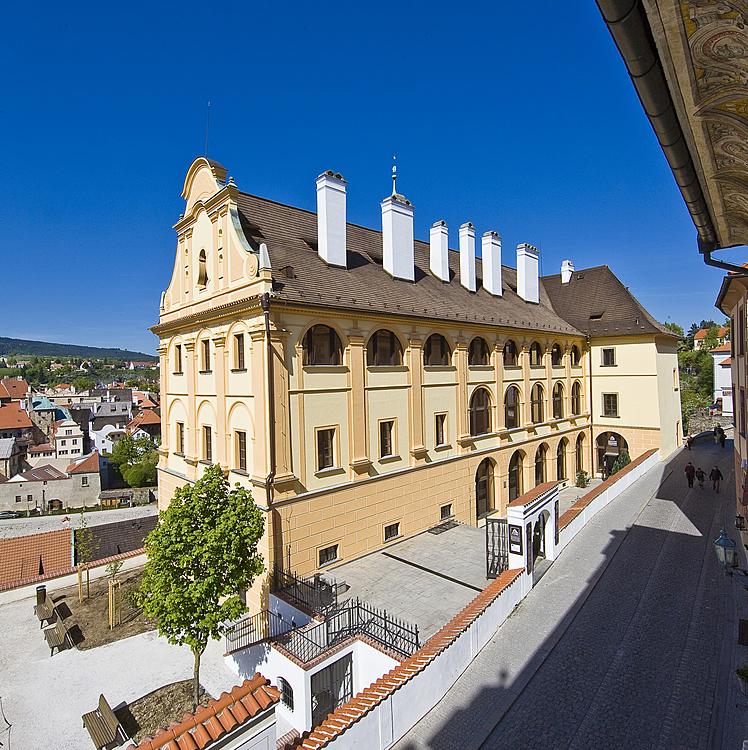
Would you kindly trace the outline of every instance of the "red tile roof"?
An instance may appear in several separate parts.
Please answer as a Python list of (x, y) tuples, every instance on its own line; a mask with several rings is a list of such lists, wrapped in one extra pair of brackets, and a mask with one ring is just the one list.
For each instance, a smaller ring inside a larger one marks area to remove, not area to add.
[(198, 708), (194, 714), (185, 714), (181, 722), (172, 724), (168, 729), (162, 729), (152, 738), (145, 738), (137, 745), (129, 745), (128, 750), (205, 750), (227, 733), (235, 729), (278, 702), (280, 694), (277, 688), (273, 686), (259, 672), (252, 678), (233, 688), (230, 693), (223, 692), (220, 697), (209, 702), (207, 706)]
[(310, 732), (305, 732), (297, 741), (286, 747), (314, 750), (324, 747), (371, 710), (384, 701), (393, 693), (422, 671), (480, 617), (490, 604), (523, 573), (523, 568), (503, 572), (485, 588), (459, 613), (438, 631), (416, 652), (330, 714), (322, 723)]
[(731, 344), (728, 342), (717, 347), (710, 349), (710, 353), (726, 353), (731, 351)]
[(20, 399), (25, 398), (29, 389), (29, 384), (24, 379), (12, 378), (3, 378), (0, 383), (11, 399)]
[(128, 432), (133, 432), (143, 425), (161, 425), (161, 420), (160, 416), (150, 409), (145, 408), (138, 412), (138, 414), (128, 423), (127, 428)]
[(720, 362), (719, 361), (719, 365), (722, 367), (727, 367), (731, 366), (732, 362), (732, 358), (731, 357), (727, 357), (727, 358)]
[[(699, 329), (694, 335), (694, 339), (699, 340), (706, 338), (708, 334), (708, 329)], [(723, 326), (718, 328), (717, 338), (722, 338), (726, 336), (728, 332), (726, 327)]]
[(532, 489), (516, 498), (507, 505), (510, 507), (515, 507), (527, 505), (558, 484), (558, 482), (546, 482), (536, 486)]
[(32, 455), (44, 453), (49, 452), (54, 452), (54, 447), (49, 443), (42, 444), (30, 447), (28, 452)]
[(0, 539), (0, 586), (41, 575), (46, 575), (70, 569), (72, 564), (71, 530), (62, 529), (56, 531), (6, 539)]
[(67, 474), (98, 473), (100, 468), (99, 453), (95, 450), (90, 455), (85, 457), (77, 462), (71, 463), (67, 468)]
[(30, 419), (26, 413), (17, 402), (13, 402), (5, 404), (0, 404), (0, 429), (30, 429), (33, 425)]

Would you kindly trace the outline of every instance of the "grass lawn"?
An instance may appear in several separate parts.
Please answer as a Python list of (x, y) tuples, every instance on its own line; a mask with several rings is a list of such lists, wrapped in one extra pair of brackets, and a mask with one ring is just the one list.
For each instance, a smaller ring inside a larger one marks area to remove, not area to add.
[[(192, 680), (188, 679), (173, 683), (160, 688), (116, 711), (116, 713), (129, 737), (137, 743), (146, 737), (152, 737), (162, 728), (166, 728), (175, 722), (180, 722), (186, 713), (192, 713)], [(201, 688), (201, 696), (200, 705), (206, 705), (212, 697)]]
[[(155, 629), (154, 623), (146, 619), (140, 610), (131, 603), (130, 595), (138, 586), (142, 573), (142, 568), (119, 574), (120, 582), (121, 624), (110, 630), (108, 618), (109, 605), (108, 600), (108, 577), (91, 580), (90, 587), (90, 597), (79, 602), (77, 585), (54, 592), (52, 598), (60, 611), (65, 625), (79, 649), (90, 649), (128, 637)], [(84, 573), (84, 596), (86, 592)]]

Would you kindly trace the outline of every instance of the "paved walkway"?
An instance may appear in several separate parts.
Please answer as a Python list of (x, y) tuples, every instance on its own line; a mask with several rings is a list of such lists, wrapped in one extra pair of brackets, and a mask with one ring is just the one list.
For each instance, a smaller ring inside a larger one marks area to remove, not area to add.
[[(727, 577), (717, 566), (712, 544), (722, 525), (735, 537), (731, 442), (725, 450), (701, 440), (690, 453), (686, 451), (651, 470), (587, 525), (469, 667), (444, 699), (395, 746), (399, 749), (541, 748), (608, 749), (692, 748), (699, 749), (739, 748), (738, 738), (748, 737), (748, 704), (737, 697), (732, 670), (735, 664), (736, 594), (745, 595), (742, 576)], [(717, 461), (728, 480), (718, 496), (708, 488), (687, 490), (682, 467), (689, 458), (707, 470)]]

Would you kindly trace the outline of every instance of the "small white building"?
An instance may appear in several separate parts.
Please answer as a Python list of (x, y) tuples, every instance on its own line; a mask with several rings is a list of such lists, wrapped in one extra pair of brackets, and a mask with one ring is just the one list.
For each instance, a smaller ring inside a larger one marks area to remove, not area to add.
[(713, 398), (724, 416), (734, 416), (731, 371), (732, 360), (730, 343), (724, 343), (710, 351), (713, 361), (713, 384), (714, 389)]
[(84, 454), (84, 438), (83, 433), (79, 425), (73, 419), (65, 419), (58, 423), (54, 435), (54, 440), (56, 457), (60, 458), (71, 459), (78, 458)]

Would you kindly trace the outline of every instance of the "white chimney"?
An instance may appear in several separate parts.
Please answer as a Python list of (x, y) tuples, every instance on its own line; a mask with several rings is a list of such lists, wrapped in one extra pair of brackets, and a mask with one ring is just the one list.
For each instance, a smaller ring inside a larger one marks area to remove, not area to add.
[(414, 260), (413, 205), (402, 196), (393, 194), (384, 199), (381, 204), (382, 216), (383, 262), (384, 270), (395, 278), (414, 281)]
[(341, 174), (329, 170), (319, 175), (316, 181), (317, 192), (318, 253), (321, 259), (329, 265), (346, 267), (346, 182)]
[(450, 282), (449, 263), (448, 234), (448, 227), (445, 221), (441, 220), (433, 224), (430, 231), (430, 269), (433, 274), (443, 281)]
[(517, 247), (517, 292), (520, 297), (528, 302), (539, 303), (539, 256), (537, 248), (529, 244), (519, 244)]
[(497, 232), (493, 231), (485, 232), (482, 238), (482, 266), (483, 288), (491, 294), (495, 296), (502, 296), (502, 290), (501, 241), (501, 238)]
[(472, 223), (466, 222), (459, 227), (460, 277), (461, 284), (470, 291), (475, 292), (476, 288), (475, 259), (475, 231)]
[(574, 263), (570, 260), (563, 260), (561, 266), (561, 280), (563, 284), (567, 284), (570, 282), (574, 272)]

